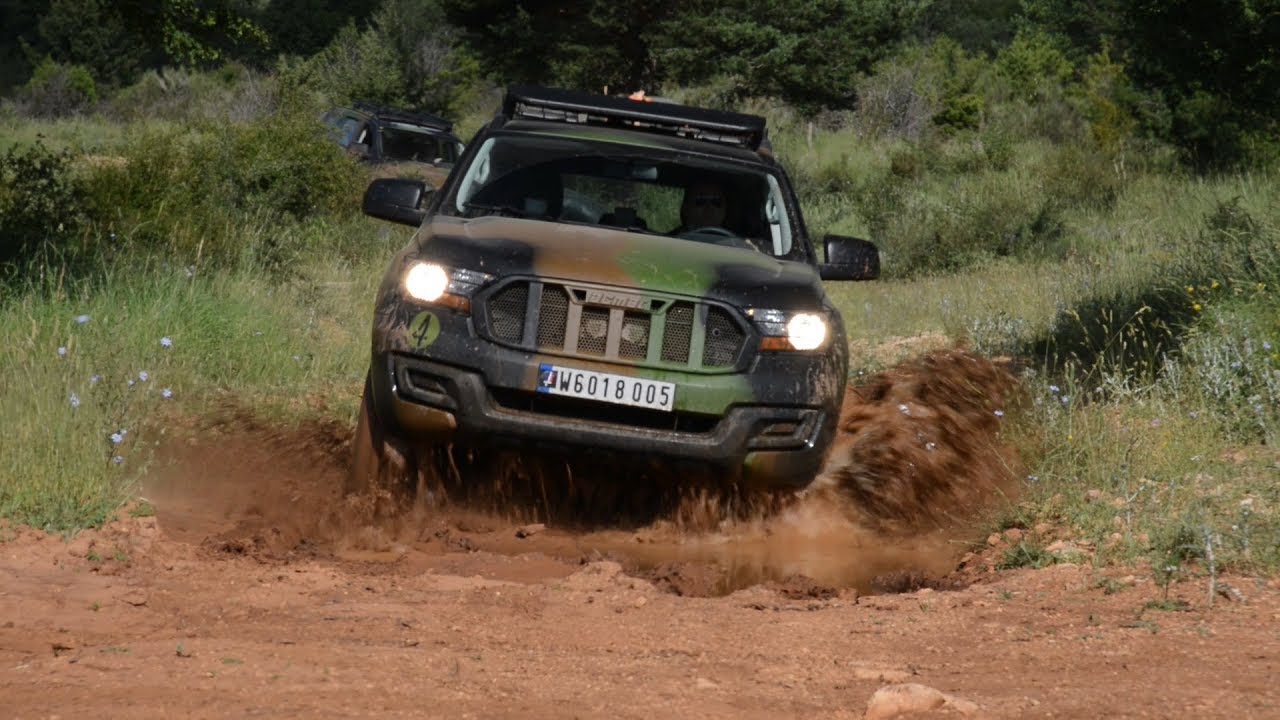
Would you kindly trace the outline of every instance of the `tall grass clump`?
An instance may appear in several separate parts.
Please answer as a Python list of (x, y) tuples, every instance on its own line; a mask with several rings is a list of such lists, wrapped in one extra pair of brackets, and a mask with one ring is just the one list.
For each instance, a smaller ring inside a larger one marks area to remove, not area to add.
[[(1275, 190), (1275, 179), (1244, 179), (1244, 183), (1221, 183), (1215, 190), (1245, 190), (1210, 203), (1196, 222), (1173, 227), (1167, 257), (1133, 280), (1129, 288), (1094, 297), (1063, 314), (1036, 348), (1043, 355), (1031, 382), (1037, 388), (1034, 418), (1028, 429), (1028, 454), (1035, 457), (1033, 490), (1023, 508), (1029, 522), (1053, 521), (1067, 527), (1097, 550), (1099, 561), (1148, 559), (1161, 581), (1202, 569), (1211, 555), (1219, 569), (1274, 571), (1280, 563), (1280, 489), (1274, 481), (1280, 425), (1280, 316), (1273, 289), (1280, 276), (1280, 217), (1265, 199)], [(1192, 184), (1186, 188), (1189, 200), (1205, 190)]]
[(70, 280), (49, 272), (0, 302), (0, 417), (5, 417), (6, 441), (0, 444), (0, 515), (51, 530), (99, 524), (130, 496), (166, 435), (199, 430), (198, 417), (218, 414), (229, 403), (283, 423), (309, 416), (348, 422), (367, 364), (367, 309), (389, 248), (363, 220), (338, 229), (365, 239), (363, 256), (355, 263), (313, 254), (285, 281), (263, 270), (243, 268), (192, 274), (182, 265), (108, 266), (91, 279)]

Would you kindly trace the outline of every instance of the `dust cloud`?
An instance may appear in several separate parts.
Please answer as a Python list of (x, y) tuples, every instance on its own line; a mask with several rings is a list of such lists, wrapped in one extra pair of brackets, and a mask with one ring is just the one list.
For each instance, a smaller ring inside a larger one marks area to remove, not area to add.
[(342, 562), (384, 563), (390, 571), (414, 572), (432, 559), (458, 553), (547, 556), (569, 566), (594, 559), (613, 559), (671, 592), (688, 595), (719, 595), (762, 583), (819, 593), (854, 587), (860, 593), (894, 591), (942, 581), (978, 536), (983, 514), (1014, 498), (1021, 474), (1015, 451), (1002, 438), (1001, 428), (1019, 404), (1019, 384), (1008, 366), (958, 349), (923, 354), (848, 389), (839, 435), (821, 475), (799, 493), (746, 495), (703, 473), (637, 465), (622, 467), (608, 459), (495, 452), (434, 456), (411, 491), (382, 489), (361, 495), (343, 496), (352, 430), (331, 424), (284, 429), (270, 426), (242, 412), (213, 420), (186, 442), (169, 445), (142, 487), (167, 533), (214, 554), (250, 555), (269, 563), (310, 556)]

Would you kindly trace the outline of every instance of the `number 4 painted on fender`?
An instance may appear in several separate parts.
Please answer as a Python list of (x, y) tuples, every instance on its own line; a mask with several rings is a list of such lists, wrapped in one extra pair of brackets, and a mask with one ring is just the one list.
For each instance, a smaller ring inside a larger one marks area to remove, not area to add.
[(421, 350), (430, 346), (438, 338), (441, 328), (441, 324), (438, 318), (432, 313), (428, 311), (424, 311), (417, 314), (410, 323), (408, 329), (409, 338), (414, 348)]

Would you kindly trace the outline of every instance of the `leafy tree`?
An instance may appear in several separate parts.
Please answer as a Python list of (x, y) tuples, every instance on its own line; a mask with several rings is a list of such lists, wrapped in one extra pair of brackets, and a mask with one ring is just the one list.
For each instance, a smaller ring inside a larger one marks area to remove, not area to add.
[(493, 0), (441, 0), (448, 19), (463, 30), (466, 43), (475, 50), (486, 73), (514, 81), (552, 82), (585, 89), (656, 90), (667, 80), (693, 84), (718, 77), (731, 77), (738, 95), (775, 95), (808, 106), (848, 107), (854, 102), (854, 82), (911, 30), (928, 0), (811, 0), (691, 0), (681, 3), (670, 0), (588, 0), (569, 11), (562, 3), (539, 0), (514, 4)]
[(263, 30), (249, 18), (251, 7), (248, 0), (115, 0), (115, 5), (132, 30), (159, 48), (165, 62), (181, 66), (197, 67), (206, 66), (235, 57), (239, 54), (269, 44), (269, 39)]
[(372, 18), (372, 30), (394, 51), (399, 68), (404, 99), (412, 107), (451, 116), (457, 109), (463, 95), (474, 85), (480, 73), (476, 59), (461, 45), (461, 33), (450, 24), (438, 0), (386, 0)]
[(970, 52), (991, 52), (1008, 44), (1014, 37), (1021, 23), (1024, 0), (935, 0), (922, 13), (916, 33), (925, 39), (944, 37), (951, 39)]
[(1074, 51), (1072, 59), (1078, 62), (1109, 45), (1122, 49), (1125, 23), (1124, 8), (1129, 4), (1129, 0), (1024, 0), (1024, 14), (1030, 24), (1063, 37)]
[(868, 72), (876, 61), (886, 56), (916, 23), (927, 2), (898, 2), (894, 0), (815, 0), (807, 3), (790, 0), (736, 0), (726, 3), (709, 0), (695, 0), (682, 6), (679, 15), (666, 24), (663, 50), (659, 54), (660, 68), (671, 78), (688, 83), (719, 75), (733, 76), (742, 95), (776, 95), (807, 108), (853, 106), (855, 99), (855, 84), (860, 74)]
[(1070, 40), (1079, 58), (1109, 48), (1125, 63), (1134, 86), (1168, 107), (1168, 138), (1184, 148), (1193, 163), (1204, 168), (1230, 164), (1244, 159), (1250, 139), (1280, 135), (1280, 4), (1280, 0), (1027, 0), (1027, 19)]
[(553, 83), (597, 91), (605, 87), (623, 89), (654, 88), (658, 79), (653, 63), (653, 43), (658, 25), (671, 18), (679, 4), (674, 0), (585, 0), (572, 8), (552, 0), (532, 0), (515, 4), (502, 0), (442, 0), (441, 5), (449, 22), (461, 29), (466, 45), (474, 50), (485, 73), (511, 81)]
[(300, 60), (283, 60), (279, 69), (282, 85), (288, 90), (295, 89), (318, 92), (322, 103), (345, 103), (357, 99), (382, 104), (405, 105), (404, 84), (398, 57), (393, 49), (373, 30), (360, 31), (352, 24), (347, 24), (323, 50), (312, 57)]
[(344, 26), (353, 22), (359, 25), (366, 23), (380, 4), (379, 0), (270, 0), (251, 16), (270, 40), (270, 49), (281, 54), (301, 56), (315, 55), (333, 40)]
[(247, 53), (268, 43), (267, 35), (245, 15), (248, 0), (50, 0), (37, 23), (39, 42), (33, 46), (33, 53), (38, 57), (46, 54), (56, 62), (87, 67), (98, 81), (116, 85), (131, 83), (142, 71), (169, 65), (206, 67)]
[(346, 102), (360, 100), (412, 108), (451, 116), (479, 76), (478, 64), (459, 44), (457, 30), (448, 24), (436, 0), (385, 0), (384, 4), (370, 19), (369, 26), (362, 30), (351, 24), (346, 25), (325, 48), (310, 58), (282, 63), (282, 73), (286, 86), (316, 91), (328, 102)]
[(1216, 166), (1241, 160), (1249, 134), (1280, 135), (1280, 36), (1280, 0), (1150, 0), (1134, 3), (1125, 10), (1125, 35), (1134, 65), (1134, 74), (1146, 87), (1167, 91), (1174, 114), (1174, 138), (1190, 152), (1192, 160), (1200, 166)]
[(39, 33), (51, 58), (58, 62), (86, 67), (99, 82), (115, 85), (125, 84), (137, 76), (147, 64), (153, 64), (160, 59), (144, 38), (123, 17), (117, 4), (111, 0), (52, 0), (47, 11), (39, 21)]
[(23, 82), (29, 77), (37, 58), (46, 53), (46, 49), (40, 46), (39, 22), (49, 6), (49, 0), (0, 0), (0, 94)]
[(1073, 66), (1051, 37), (1042, 32), (1032, 30), (1020, 33), (1010, 44), (1002, 49), (996, 57), (996, 65), (1001, 75), (1006, 78), (1015, 94), (1026, 101), (1034, 101), (1038, 90), (1044, 84), (1061, 87), (1075, 74)]

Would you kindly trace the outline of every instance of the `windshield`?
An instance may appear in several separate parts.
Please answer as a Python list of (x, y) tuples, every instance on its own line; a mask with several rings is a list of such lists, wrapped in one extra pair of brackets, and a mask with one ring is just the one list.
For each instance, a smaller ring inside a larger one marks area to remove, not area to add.
[(447, 165), (456, 162), (461, 150), (460, 144), (450, 138), (440, 136), (425, 128), (405, 123), (393, 122), (384, 125), (381, 130), (382, 148), (384, 159), (392, 161), (419, 162)]
[(497, 135), (483, 142), (440, 211), (469, 218), (495, 214), (555, 222), (584, 223), (755, 250), (780, 258), (804, 252), (795, 247), (793, 225), (779, 181), (767, 168), (695, 157), (665, 149), (570, 138), (526, 135)]

